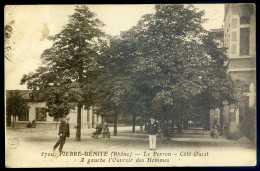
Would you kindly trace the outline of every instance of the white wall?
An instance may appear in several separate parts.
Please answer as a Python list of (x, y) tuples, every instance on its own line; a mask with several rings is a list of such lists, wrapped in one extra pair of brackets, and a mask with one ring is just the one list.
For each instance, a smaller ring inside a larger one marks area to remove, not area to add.
[[(101, 123), (102, 119), (101, 117), (98, 117), (97, 116), (97, 115), (93, 113), (92, 106), (89, 110), (89, 122), (87, 122), (87, 110), (84, 109), (84, 105), (83, 108), (81, 110), (81, 122), (82, 128), (91, 128), (92, 124), (92, 115), (94, 115), (94, 125), (98, 124), (96, 123)], [(45, 102), (39, 103), (31, 103), (31, 102), (27, 104), (30, 106), (29, 113), (29, 121), (31, 122), (33, 121), (31, 120), (36, 120), (36, 108), (38, 107), (47, 108), (46, 104)], [(75, 127), (77, 124), (77, 106), (76, 108), (71, 110), (69, 114), (70, 116), (70, 123), (72, 127)], [(54, 118), (49, 116), (47, 111), (46, 116), (46, 122), (44, 121), (36, 121), (39, 123), (56, 123), (54, 120)], [(17, 117), (17, 120), (19, 123), (18, 119)], [(24, 122), (24, 121), (20, 121), (20, 122)], [(97, 118), (98, 118), (98, 120), (97, 122)], [(25, 121), (25, 122), (29, 122), (27, 121)]]

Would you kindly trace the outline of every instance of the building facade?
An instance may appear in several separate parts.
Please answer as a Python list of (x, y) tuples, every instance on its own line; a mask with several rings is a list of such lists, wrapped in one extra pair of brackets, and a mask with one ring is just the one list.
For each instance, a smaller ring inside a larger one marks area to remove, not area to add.
[(226, 4), (225, 7), (224, 30), (224, 46), (228, 48), (227, 54), (229, 58), (228, 65), (228, 73), (233, 79), (237, 79), (241, 80), (245, 82), (249, 85), (253, 82), (255, 86), (256, 74), (256, 17), (255, 6), (252, 4)]
[[(60, 122), (61, 118), (57, 118), (49, 116), (47, 111), (47, 107), (45, 102), (33, 102), (29, 100), (33, 95), (32, 96), (32, 91), (28, 90), (19, 90), (25, 99), (28, 99), (28, 106), (30, 107), (28, 112), (22, 116), (16, 117), (16, 121), (15, 126), (18, 128), (25, 128), (28, 123), (33, 121), (34, 119), (36, 122), (37, 127), (49, 128), (53, 128), (57, 126)], [(84, 109), (84, 105), (81, 111), (81, 125), (83, 129), (87, 129), (94, 128), (97, 123), (101, 123), (103, 121), (102, 120), (101, 116), (97, 116), (94, 112), (93, 106), (89, 108), (91, 109)], [(70, 124), (71, 128), (75, 128), (77, 124), (77, 108), (74, 109), (69, 112), (70, 118)], [(8, 117), (6, 117), (6, 122), (7, 126), (11, 126), (13, 123), (12, 119)], [(6, 96), (8, 96), (8, 94), (9, 90), (6, 90)]]
[(225, 4), (225, 11), (224, 26), (220, 29), (212, 29), (211, 33), (214, 37), (215, 42), (217, 42), (219, 48), (223, 47), (227, 47), (227, 52), (228, 60), (226, 64), (228, 68), (227, 72), (233, 80), (240, 80), (247, 86), (247, 90), (243, 94), (245, 98), (245, 104), (233, 104), (229, 105), (224, 102), (224, 107), (222, 110), (218, 109), (210, 111), (210, 120), (211, 126), (214, 121), (217, 121), (222, 127), (223, 133), (225, 136), (229, 136), (233, 134), (241, 135), (241, 130), (242, 124), (247, 116), (248, 107), (255, 107), (256, 101), (256, 35), (256, 17), (255, 6), (252, 4)]
[[(228, 69), (228, 73), (233, 80), (239, 80), (244, 82), (247, 86), (247, 90), (243, 93), (246, 98), (247, 96), (247, 106), (251, 107), (255, 107), (256, 101), (256, 61), (256, 13), (254, 4), (225, 4), (224, 27), (224, 47), (227, 47), (227, 54), (229, 59), (227, 63)], [(226, 134), (240, 134), (241, 128), (241, 124), (246, 116), (247, 118), (247, 112), (243, 106), (235, 104), (229, 105), (225, 104), (223, 111), (223, 125), (226, 131)]]

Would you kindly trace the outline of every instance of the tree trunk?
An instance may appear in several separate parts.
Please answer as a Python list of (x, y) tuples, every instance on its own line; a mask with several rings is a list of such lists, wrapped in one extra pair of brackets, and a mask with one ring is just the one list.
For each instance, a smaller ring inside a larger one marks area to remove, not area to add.
[[(14, 123), (16, 126), (16, 117), (13, 118), (15, 119)], [(15, 130), (15, 125), (14, 128)]]
[(57, 116), (56, 127), (56, 131), (57, 129), (58, 125), (57, 127), (58, 123), (58, 118)]
[(182, 121), (179, 121), (178, 125), (177, 123), (177, 133), (180, 134), (182, 133), (182, 124), (180, 122)]
[(77, 126), (76, 135), (76, 139), (77, 141), (81, 141), (81, 110), (82, 106), (80, 102), (79, 102), (77, 106)]
[(93, 112), (92, 111), (91, 122), (92, 120), (91, 124), (93, 125), (91, 125), (93, 129), (95, 126), (95, 121)]
[(117, 136), (117, 123), (118, 117), (117, 119), (118, 116), (117, 111), (115, 111), (114, 116), (114, 136)]
[(141, 119), (140, 122), (140, 130), (142, 133), (143, 129), (143, 119)]
[(223, 112), (224, 111), (223, 106), (220, 108), (220, 128), (221, 126), (220, 131), (220, 135), (222, 135), (223, 137), (224, 129), (224, 125)]
[(7, 120), (6, 118), (7, 124), (6, 122), (7, 126), (7, 127), (11, 127), (11, 119), (12, 119), (10, 115), (7, 115)]
[[(182, 116), (179, 116), (179, 119), (177, 125), (177, 133), (181, 134), (182, 132)], [(181, 113), (181, 115), (182, 115), (182, 114)]]
[(136, 121), (136, 116), (137, 115), (133, 114), (132, 125), (132, 133), (135, 133), (135, 129)]
[(174, 122), (172, 122), (172, 128), (171, 126), (172, 130), (172, 137), (176, 136), (175, 135), (175, 130), (174, 126), (175, 126)]
[(147, 131), (147, 118), (145, 116), (144, 127), (144, 131)]
[(183, 121), (183, 129), (186, 130), (188, 129), (188, 120), (186, 119), (184, 120)]
[[(76, 135), (76, 139), (77, 141), (81, 141), (81, 109), (83, 106), (81, 102), (79, 100), (77, 107), (77, 126)], [(81, 89), (82, 91), (83, 85), (83, 83), (82, 85), (83, 81), (82, 79), (83, 77), (83, 67), (81, 66), (79, 66), (78, 71), (79, 79), (78, 81)]]
[(206, 130), (210, 130), (210, 113), (208, 112), (206, 112), (206, 118), (205, 123), (206, 121), (205, 126), (206, 124), (205, 128)]
[(13, 125), (12, 126), (14, 130), (15, 122), (15, 116), (13, 114)]

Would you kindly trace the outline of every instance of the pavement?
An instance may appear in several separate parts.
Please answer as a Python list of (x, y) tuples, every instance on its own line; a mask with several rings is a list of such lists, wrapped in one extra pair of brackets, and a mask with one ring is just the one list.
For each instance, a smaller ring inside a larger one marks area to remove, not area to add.
[[(177, 134), (169, 141), (164, 141), (157, 137), (157, 146), (155, 151), (149, 150), (148, 140), (148, 136), (145, 131), (140, 131), (136, 128), (136, 133), (131, 133), (131, 127), (119, 127), (117, 136), (113, 136), (113, 129), (111, 126), (110, 130), (111, 134), (111, 138), (104, 138), (92, 139), (91, 134), (95, 129), (86, 129), (82, 130), (81, 141), (76, 141), (76, 129), (72, 129), (70, 138), (67, 139), (63, 149), (65, 154), (60, 156), (57, 151), (53, 152), (52, 148), (58, 139), (58, 129), (42, 129), (38, 128), (20, 129), (13, 130), (8, 128), (6, 131), (6, 166), (9, 167), (119, 167), (137, 167), (141, 166), (150, 167), (165, 166), (163, 167), (186, 166), (252, 166), (256, 165), (256, 149), (248, 146), (249, 145), (241, 144), (236, 141), (229, 140), (221, 136), (216, 139), (210, 137), (209, 132), (201, 129), (183, 130), (183, 134)], [(105, 156), (101, 156), (103, 152)]]

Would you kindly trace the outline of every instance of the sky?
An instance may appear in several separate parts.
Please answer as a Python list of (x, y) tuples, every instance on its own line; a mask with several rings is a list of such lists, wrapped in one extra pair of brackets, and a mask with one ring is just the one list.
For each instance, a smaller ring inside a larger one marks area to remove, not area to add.
[[(49, 35), (54, 35), (60, 32), (63, 26), (65, 26), (68, 22), (68, 16), (73, 14), (75, 6), (71, 5), (12, 5), (8, 6), (5, 6), (4, 13), (4, 20), (5, 24), (13, 20), (15, 21), (14, 26), (14, 30), (11, 41), (12, 50), (11, 62), (6, 60), (5, 61), (5, 90), (12, 90), (16, 89), (21, 90), (25, 90), (27, 89), (26, 85), (20, 85), (20, 81), (23, 75), (36, 70), (41, 64), (41, 59), (40, 57), (44, 50), (52, 46), (52, 42), (51, 42), (45, 38)], [(154, 5), (150, 5), (143, 4), (141, 5), (89, 5), (90, 10), (97, 14), (97, 18), (104, 22), (105, 26), (103, 29), (107, 34), (114, 35), (119, 35), (121, 31), (125, 31), (136, 25), (139, 19), (145, 14), (151, 13), (155, 12)], [(224, 4), (197, 4), (193, 5), (200, 10), (204, 10), (205, 14), (204, 18), (208, 18), (208, 22), (203, 25), (208, 30), (222, 27), (224, 16)]]

